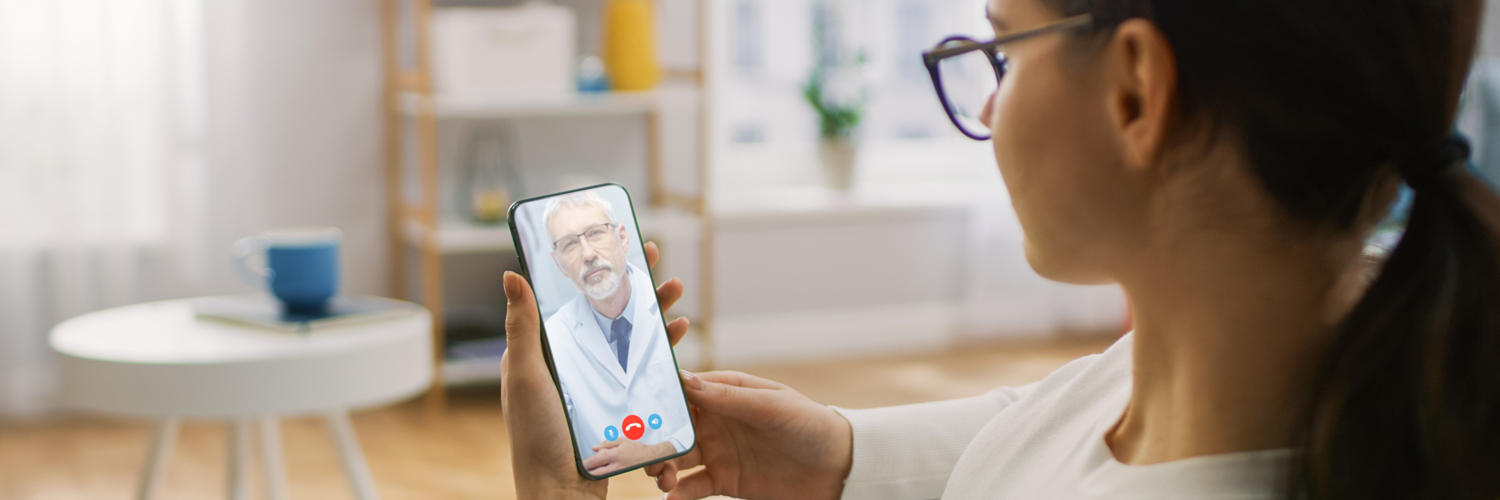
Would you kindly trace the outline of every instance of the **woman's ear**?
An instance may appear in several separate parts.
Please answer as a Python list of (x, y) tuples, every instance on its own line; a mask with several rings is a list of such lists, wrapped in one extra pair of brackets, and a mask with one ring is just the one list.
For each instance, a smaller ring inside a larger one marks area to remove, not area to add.
[(1107, 97), (1109, 110), (1120, 140), (1124, 160), (1129, 168), (1144, 170), (1156, 165), (1169, 132), (1176, 95), (1177, 72), (1174, 54), (1166, 37), (1154, 24), (1143, 19), (1129, 19), (1118, 26), (1105, 55), (1110, 59)]

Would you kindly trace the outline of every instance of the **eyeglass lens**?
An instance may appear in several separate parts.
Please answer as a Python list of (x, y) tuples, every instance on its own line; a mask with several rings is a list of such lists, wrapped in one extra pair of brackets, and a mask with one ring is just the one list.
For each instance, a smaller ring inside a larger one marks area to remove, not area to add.
[[(988, 51), (976, 50), (964, 54), (939, 60), (938, 71), (943, 93), (946, 99), (949, 111), (959, 126), (972, 135), (990, 136), (990, 128), (981, 115), (986, 102), (998, 87), (998, 79)], [(961, 46), (972, 41), (951, 41), (943, 47)]]
[(611, 224), (606, 223), (590, 227), (585, 232), (562, 239), (554, 244), (556, 251), (565, 256), (572, 256), (581, 250), (580, 239), (587, 241), (590, 246), (597, 249), (609, 242), (611, 234)]

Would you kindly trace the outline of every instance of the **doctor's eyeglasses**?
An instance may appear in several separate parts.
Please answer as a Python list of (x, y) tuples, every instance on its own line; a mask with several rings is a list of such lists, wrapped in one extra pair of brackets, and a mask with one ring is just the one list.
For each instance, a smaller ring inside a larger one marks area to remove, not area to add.
[[(1034, 28), (1008, 33), (988, 42), (981, 42), (962, 36), (953, 36), (943, 40), (934, 48), (921, 54), (939, 98), (950, 119), (964, 135), (976, 140), (988, 140), (992, 133), (981, 112), (986, 102), (998, 87), (1008, 68), (1008, 60), (999, 50), (999, 46), (1049, 33), (1087, 27), (1093, 22), (1090, 14), (1083, 14)], [(987, 77), (990, 71), (995, 75), (993, 81)]]
[(581, 241), (586, 240), (590, 246), (597, 249), (609, 242), (613, 234), (611, 230), (617, 225), (609, 222), (588, 227), (584, 232), (572, 235), (556, 240), (553, 244), (554, 251), (565, 257), (571, 257), (581, 251)]

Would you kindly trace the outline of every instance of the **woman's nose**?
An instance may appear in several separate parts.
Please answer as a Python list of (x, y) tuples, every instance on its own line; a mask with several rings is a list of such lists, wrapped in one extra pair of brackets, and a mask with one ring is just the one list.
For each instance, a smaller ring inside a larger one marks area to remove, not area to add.
[(996, 117), (993, 116), (995, 99), (998, 92), (998, 88), (994, 91), (992, 91), (986, 100), (979, 117), (982, 121), (990, 130), (992, 135), (995, 128)]

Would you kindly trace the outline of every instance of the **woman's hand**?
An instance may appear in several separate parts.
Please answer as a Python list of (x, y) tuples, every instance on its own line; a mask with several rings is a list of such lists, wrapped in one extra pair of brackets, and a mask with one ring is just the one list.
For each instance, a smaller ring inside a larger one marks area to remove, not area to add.
[[(507, 300), (506, 329), (507, 349), (502, 358), (502, 410), (510, 441), (512, 465), (518, 499), (605, 499), (607, 482), (589, 480), (578, 474), (562, 402), (543, 358), (538, 310), (532, 290), (520, 275), (508, 271), (503, 277)], [(658, 288), (657, 295), (663, 314), (682, 296), (683, 282), (674, 278)], [(684, 317), (667, 324), (668, 339), (674, 346), (687, 331), (688, 323)], [(659, 260), (656, 244), (647, 242), (645, 251), (649, 267)]]
[[(752, 499), (770, 498), (837, 499), (852, 465), (852, 428), (843, 417), (782, 384), (736, 372), (713, 372), (694, 375), (683, 371), (688, 400), (695, 408), (697, 443), (693, 451), (683, 457), (646, 467), (647, 474), (657, 477), (658, 487), (667, 493), (666, 500), (693, 500), (715, 495)], [(679, 479), (676, 471), (706, 466)]]

